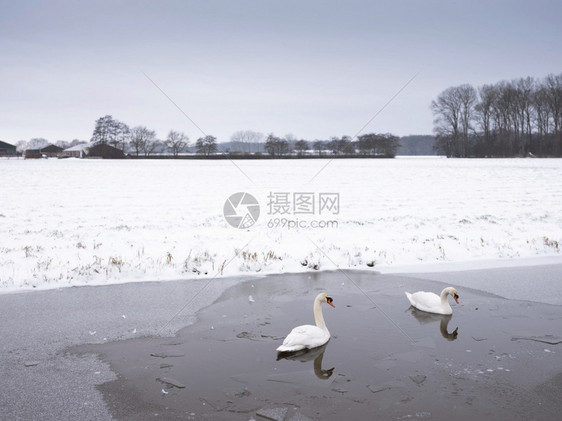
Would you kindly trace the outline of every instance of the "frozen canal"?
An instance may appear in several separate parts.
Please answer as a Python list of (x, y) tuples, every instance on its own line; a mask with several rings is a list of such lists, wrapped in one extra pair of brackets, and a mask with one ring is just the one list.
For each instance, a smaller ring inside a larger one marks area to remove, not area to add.
[[(244, 283), (230, 290), (217, 302), (200, 313), (196, 323), (180, 331), (176, 337), (149, 340), (145, 338), (102, 345), (80, 347), (73, 352), (96, 351), (118, 374), (118, 379), (99, 386), (112, 414), (118, 418), (148, 419), (157, 414), (167, 419), (247, 420), (260, 415), (284, 414), (285, 418), (330, 420), (353, 419), (419, 419), (498, 420), (555, 419), (562, 408), (559, 397), (562, 392), (562, 372), (555, 368), (562, 366), (562, 307), (518, 300), (510, 300), (462, 287), (460, 306), (455, 304), (453, 317), (431, 315), (411, 309), (402, 291), (420, 289), (440, 291), (442, 284), (413, 277), (374, 275), (370, 273), (349, 273), (349, 280), (339, 272), (308, 275), (278, 276)], [(325, 306), (324, 315), (333, 338), (322, 348), (288, 359), (277, 360), (275, 349), (293, 326), (312, 322), (312, 298), (321, 290), (327, 290), (334, 299), (335, 309)]]
[[(447, 280), (446, 284), (433, 280), (434, 274), (382, 275), (370, 272), (320, 272), (246, 279), (226, 278), (220, 280), (130, 284), (74, 288), (0, 295), (0, 335), (2, 339), (1, 388), (2, 419), (152, 419), (156, 416), (167, 419), (248, 420), (275, 410), (285, 414), (287, 419), (406, 419), (410, 418), (512, 420), (538, 419), (555, 421), (560, 410), (561, 376), (562, 302), (525, 301), (526, 291), (552, 289), (562, 275), (560, 265), (438, 274)], [(444, 285), (456, 285), (456, 280), (478, 279), (500, 274), (517, 286), (520, 296), (508, 299), (459, 284), (460, 302), (450, 319), (411, 311), (403, 291), (428, 290), (439, 292)], [(275, 349), (293, 326), (312, 322), (312, 299), (320, 289), (331, 293), (337, 308), (324, 307), (324, 313), (332, 338), (323, 351), (302, 356), (302, 360), (277, 360)]]

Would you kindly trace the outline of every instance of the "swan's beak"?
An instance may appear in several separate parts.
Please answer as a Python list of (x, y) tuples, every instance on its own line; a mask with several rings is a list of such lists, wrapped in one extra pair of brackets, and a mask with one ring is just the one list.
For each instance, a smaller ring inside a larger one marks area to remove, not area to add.
[(456, 294), (454, 294), (454, 299), (457, 304), (459, 303), (459, 296)]
[(327, 297), (326, 300), (327, 304), (328, 304), (333, 307), (335, 308), (335, 305), (333, 303), (333, 299), (331, 297)]

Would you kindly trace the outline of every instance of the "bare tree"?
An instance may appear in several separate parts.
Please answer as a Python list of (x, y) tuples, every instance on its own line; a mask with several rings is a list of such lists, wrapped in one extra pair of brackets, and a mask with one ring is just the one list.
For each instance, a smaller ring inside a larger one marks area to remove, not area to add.
[(26, 150), (27, 148), (28, 142), (24, 140), (19, 140), (16, 144), (16, 149), (18, 152), (22, 152)]
[(331, 137), (329, 141), (327, 143), (327, 147), (331, 152), (334, 156), (335, 155), (339, 153), (339, 139), (336, 137)]
[(320, 140), (316, 140), (313, 144), (313, 149), (317, 151), (318, 155), (320, 156), (322, 155), (322, 151), (325, 150), (325, 142)]
[(514, 124), (513, 112), (515, 99), (515, 92), (511, 83), (504, 81), (496, 84), (498, 95), (494, 104), (494, 121), (496, 132), (499, 154), (499, 156), (512, 156), (514, 153), (515, 137), (513, 128)]
[(494, 154), (494, 149), (493, 144), (494, 140), (492, 128), (493, 128), (492, 120), (493, 110), (493, 106), (496, 101), (497, 95), (497, 89), (492, 85), (484, 85), (478, 89), (479, 100), (475, 107), (475, 117), (480, 130), (482, 134), (480, 149), (477, 155), (482, 156), (490, 156)]
[(241, 130), (232, 134), (230, 139), (233, 144), (233, 147), (235, 151), (247, 153), (258, 152), (259, 150), (259, 145), (265, 137), (263, 133), (253, 131), (249, 130)]
[(546, 90), (546, 100), (549, 108), (553, 126), (553, 153), (558, 156), (562, 150), (562, 74), (556, 75), (557, 76), (551, 74), (547, 76), (544, 83)]
[[(129, 126), (127, 124), (118, 121), (116, 124), (116, 134), (115, 141), (112, 143), (115, 147), (125, 151), (126, 146), (130, 139), (131, 133)], [(120, 143), (121, 147), (118, 147)]]
[(156, 135), (155, 131), (149, 129), (144, 126), (137, 126), (130, 130), (131, 136), (130, 145), (138, 157), (141, 151), (148, 155), (149, 151), (153, 148), (153, 144), (156, 139)]
[(276, 157), (289, 153), (289, 148), (287, 140), (277, 137), (272, 133), (268, 135), (265, 145), (266, 150), (271, 156)]
[(184, 151), (188, 146), (188, 142), (189, 138), (182, 132), (179, 132), (171, 130), (170, 131), (166, 140), (164, 143), (172, 152), (173, 156), (178, 156), (178, 154)]
[(72, 147), (77, 145), (86, 144), (87, 142), (83, 140), (77, 139), (73, 139), (70, 143), (69, 147)]
[(302, 156), (306, 150), (307, 151), (309, 148), (308, 141), (300, 139), (302, 140), (295, 141), (294, 148), (299, 156)]
[(283, 140), (285, 140), (287, 147), (287, 153), (295, 149), (295, 144), (297, 140), (296, 136), (291, 133), (287, 133), (283, 138)]
[(535, 82), (533, 78), (528, 77), (517, 80), (516, 83), (516, 88), (517, 92), (516, 101), (516, 106), (520, 130), (519, 147), (519, 154), (526, 156), (529, 152), (532, 139), (533, 105), (533, 99), (535, 88)]
[(435, 117), (434, 122), (434, 131), (436, 135), (436, 141), (438, 148), (448, 156), (464, 157), (468, 156), (469, 142), (469, 133), (474, 115), (474, 104), (476, 103), (477, 97), (475, 89), (470, 85), (465, 84), (457, 87), (448, 88), (440, 94), (436, 100), (432, 101), (431, 108)]
[(394, 158), (396, 155), (398, 149), (401, 145), (399, 137), (389, 133), (379, 135), (380, 147), (381, 153), (384, 157), (389, 158)]
[(216, 137), (208, 135), (203, 138), (199, 138), (196, 143), (196, 147), (197, 153), (203, 155), (208, 156), (217, 152), (217, 148)]
[(49, 145), (49, 141), (47, 139), (41, 138), (31, 138), (28, 143), (27, 141), (26, 149), (40, 149), (45, 147)]
[(155, 152), (159, 151), (161, 152), (164, 146), (163, 142), (162, 142), (155, 137), (154, 138), (150, 140), (144, 144), (143, 151), (146, 158)]
[(68, 141), (62, 140), (57, 140), (55, 143), (55, 145), (63, 149), (65, 149), (69, 147), (70, 145)]
[(328, 143), (328, 147), (334, 155), (341, 154), (346, 155), (350, 155), (355, 153), (355, 149), (354, 145), (350, 136), (343, 136), (340, 138), (336, 137), (332, 137)]
[(463, 157), (469, 156), (469, 137), (470, 133), (473, 129), (472, 126), (472, 122), (474, 118), (474, 106), (477, 100), (477, 94), (475, 89), (471, 85), (465, 84), (458, 87), (458, 90), (461, 107), (460, 120), (462, 133), (461, 140), (461, 153)]
[(96, 120), (94, 130), (90, 141), (95, 144), (108, 144), (117, 148), (121, 145), (120, 149), (124, 150), (126, 141), (128, 140), (129, 134), (129, 127), (125, 124), (115, 119), (111, 115), (107, 115)]
[(91, 142), (95, 144), (107, 144), (111, 142), (115, 136), (114, 131), (115, 121), (111, 115), (107, 115), (98, 119), (97, 119), (95, 123), (95, 127), (92, 135)]
[(19, 140), (16, 144), (16, 150), (22, 152), (29, 149), (41, 149), (46, 146), (50, 143), (47, 139), (41, 138), (32, 138), (28, 141), (23, 140)]
[(551, 110), (548, 104), (548, 96), (546, 86), (540, 86), (535, 91), (533, 97), (533, 107), (535, 111), (534, 120), (535, 118), (534, 125), (536, 128), (536, 135), (537, 143), (535, 153), (542, 155), (547, 152), (547, 143), (546, 141), (550, 132), (551, 123), (552, 121), (550, 111)]
[(360, 154), (363, 155), (371, 155), (374, 151), (373, 152), (374, 146), (374, 141), (373, 136), (376, 136), (373, 134), (366, 134), (364, 135), (360, 135), (356, 143)]

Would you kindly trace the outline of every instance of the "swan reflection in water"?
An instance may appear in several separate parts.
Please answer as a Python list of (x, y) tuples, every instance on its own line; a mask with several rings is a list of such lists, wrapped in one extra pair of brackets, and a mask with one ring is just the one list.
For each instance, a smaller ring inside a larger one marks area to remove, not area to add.
[(313, 360), (314, 374), (320, 379), (329, 379), (332, 375), (335, 367), (328, 369), (322, 369), (322, 362), (325, 350), (328, 344), (328, 342), (322, 346), (310, 349), (305, 349), (294, 352), (279, 352), (277, 356), (277, 361), (283, 359), (295, 361), (306, 362)]
[(410, 310), (413, 316), (417, 319), (420, 324), (425, 324), (440, 321), (440, 333), (446, 340), (451, 341), (456, 340), (458, 335), (458, 327), (454, 329), (450, 334), (447, 326), (453, 315), (443, 315), (424, 312), (416, 309), (410, 306)]

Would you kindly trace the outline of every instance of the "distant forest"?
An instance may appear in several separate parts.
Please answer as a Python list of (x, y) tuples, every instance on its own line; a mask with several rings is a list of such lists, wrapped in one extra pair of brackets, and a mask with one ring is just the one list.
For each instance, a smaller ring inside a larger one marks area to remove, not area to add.
[(400, 145), (397, 150), (397, 155), (405, 155), (409, 156), (414, 155), (436, 155), (437, 151), (434, 147), (435, 137), (431, 135), (410, 135), (401, 137), (399, 141)]
[(468, 84), (446, 89), (431, 104), (434, 120), (435, 145), (439, 153), (451, 157), (471, 157), (562, 156), (562, 74), (550, 75), (540, 80), (529, 77), (482, 86), (475, 88)]

